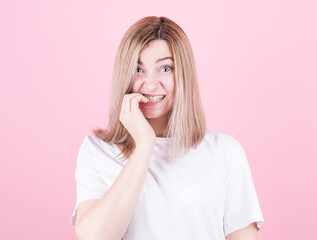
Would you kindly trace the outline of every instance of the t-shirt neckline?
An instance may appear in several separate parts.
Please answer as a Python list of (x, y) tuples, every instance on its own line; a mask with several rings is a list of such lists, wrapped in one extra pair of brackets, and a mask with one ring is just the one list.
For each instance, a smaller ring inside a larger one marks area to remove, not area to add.
[(156, 141), (166, 141), (171, 139), (172, 138), (162, 137), (156, 137)]

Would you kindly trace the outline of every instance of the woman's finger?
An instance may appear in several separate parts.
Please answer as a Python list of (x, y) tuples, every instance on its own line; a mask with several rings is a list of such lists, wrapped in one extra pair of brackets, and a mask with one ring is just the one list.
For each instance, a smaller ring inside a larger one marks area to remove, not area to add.
[(139, 110), (140, 110), (140, 102), (148, 102), (149, 100), (147, 98), (140, 94), (140, 95), (135, 96), (131, 98), (131, 112), (135, 112)]
[(131, 112), (130, 101), (131, 97), (133, 97), (137, 95), (137, 93), (134, 93), (130, 94), (126, 94), (124, 95), (122, 105), (124, 114), (127, 114)]

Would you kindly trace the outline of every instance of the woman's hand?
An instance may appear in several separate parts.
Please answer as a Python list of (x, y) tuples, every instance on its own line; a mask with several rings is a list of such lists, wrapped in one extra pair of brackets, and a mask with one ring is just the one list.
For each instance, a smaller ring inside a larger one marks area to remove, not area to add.
[(139, 102), (143, 102), (145, 103), (150, 100), (145, 97), (139, 93), (131, 93), (129, 94), (125, 94), (123, 98), (120, 115), (119, 119), (120, 121), (131, 135), (136, 143), (136, 145), (143, 143), (154, 143), (156, 135), (154, 130), (145, 118), (139, 107)]

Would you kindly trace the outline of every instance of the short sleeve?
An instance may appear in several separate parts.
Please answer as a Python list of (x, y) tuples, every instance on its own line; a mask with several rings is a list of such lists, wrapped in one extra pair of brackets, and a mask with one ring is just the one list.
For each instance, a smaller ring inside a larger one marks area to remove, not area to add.
[(107, 189), (107, 185), (103, 179), (101, 178), (98, 166), (91, 151), (90, 142), (89, 136), (86, 136), (83, 141), (81, 145), (78, 153), (75, 174), (76, 185), (77, 199), (76, 204), (71, 217), (71, 224), (75, 227), (75, 223), (77, 214), (77, 210), (78, 204), (86, 200), (93, 199), (100, 199), (105, 193)]
[(225, 209), (223, 222), (224, 232), (225, 236), (233, 232), (243, 228), (254, 222), (257, 222), (258, 232), (261, 228), (261, 225), (264, 221), (254, 185), (250, 168), (246, 155), (244, 150), (240, 144), (238, 144), (238, 154), (232, 155), (229, 164), (227, 176), (226, 186)]

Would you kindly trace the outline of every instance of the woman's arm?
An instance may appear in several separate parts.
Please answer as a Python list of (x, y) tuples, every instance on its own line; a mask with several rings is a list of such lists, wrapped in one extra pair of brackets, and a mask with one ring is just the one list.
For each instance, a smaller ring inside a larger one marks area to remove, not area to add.
[(256, 222), (254, 222), (252, 223), (246, 227), (239, 230), (235, 231), (231, 233), (226, 236), (226, 240), (256, 240), (258, 239), (257, 234), (257, 226)]
[(113, 184), (101, 199), (97, 200), (88, 210), (82, 209), (78, 205), (78, 216), (75, 227), (75, 231), (77, 236), (80, 240), (121, 239), (125, 232), (130, 222), (137, 204), (145, 178), (148, 169), (151, 156), (155, 145), (151, 143), (137, 145), (135, 149)]

